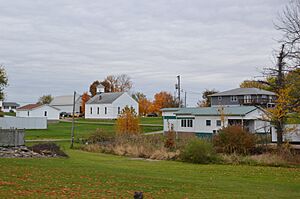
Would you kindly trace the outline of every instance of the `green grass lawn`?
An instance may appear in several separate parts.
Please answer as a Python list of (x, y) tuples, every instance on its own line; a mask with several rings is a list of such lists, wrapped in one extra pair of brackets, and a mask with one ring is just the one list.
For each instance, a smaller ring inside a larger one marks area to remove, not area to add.
[(199, 165), (168, 161), (157, 161), (133, 160), (129, 158), (72, 150), (66, 150), (71, 158), (25, 159), (0, 159), (0, 198), (122, 198), (132, 198), (134, 191), (143, 191), (146, 198), (290, 198), (300, 198), (300, 168), (284, 168), (249, 166), (209, 165)]
[(11, 116), (16, 116), (16, 113), (14, 112), (4, 112), (4, 115)]
[[(25, 133), (25, 139), (69, 139), (71, 134), (71, 127), (72, 123), (68, 122), (58, 122), (60, 123), (56, 123), (48, 124), (48, 129), (44, 130), (26, 130)], [(85, 124), (75, 123), (75, 131), (74, 129), (75, 138), (86, 138), (98, 128), (103, 130), (107, 132), (114, 133), (115, 129), (114, 125), (108, 124), (97, 124), (93, 123), (89, 124), (83, 123)], [(162, 127), (158, 126), (143, 126), (142, 128), (143, 132), (149, 132), (158, 131), (162, 130)]]
[[(141, 125), (145, 124), (158, 125), (163, 125), (163, 121), (162, 117), (140, 117), (140, 123)], [(76, 121), (81, 122), (91, 122), (108, 123), (115, 123), (116, 121), (117, 120), (105, 119), (91, 119), (77, 118)]]

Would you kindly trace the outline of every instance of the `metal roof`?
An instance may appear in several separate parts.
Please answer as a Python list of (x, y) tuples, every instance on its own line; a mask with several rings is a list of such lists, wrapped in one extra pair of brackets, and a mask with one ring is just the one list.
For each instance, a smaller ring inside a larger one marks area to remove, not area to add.
[(166, 112), (172, 112), (177, 111), (181, 108), (162, 108), (161, 111)]
[[(173, 114), (178, 115), (186, 115), (205, 116), (217, 116), (221, 115), (222, 110), (221, 109), (223, 108), (223, 111), (224, 115), (239, 116), (243, 116), (257, 109), (257, 107), (253, 106), (236, 106), (235, 107), (211, 107), (191, 108), (181, 108), (176, 112)], [(162, 111), (165, 111), (163, 108)], [(168, 110), (169, 109), (165, 110), (168, 111)]]
[(238, 88), (234, 89), (222, 92), (216, 93), (209, 96), (230, 96), (247, 95), (275, 95), (275, 93), (268, 91), (256, 88)]
[(118, 98), (126, 92), (115, 92), (113, 93), (101, 93), (96, 95), (89, 100), (86, 104), (109, 104), (116, 100)]
[[(67, 95), (63, 96), (59, 96), (53, 97), (55, 98), (51, 101), (50, 105), (53, 106), (71, 105), (73, 105), (73, 97), (75, 96), (71, 95)], [(77, 101), (80, 99), (80, 95), (76, 95), (75, 98), (76, 102)]]
[(20, 105), (18, 103), (14, 102), (3, 102), (3, 106), (7, 106), (10, 107), (14, 106), (19, 107)]

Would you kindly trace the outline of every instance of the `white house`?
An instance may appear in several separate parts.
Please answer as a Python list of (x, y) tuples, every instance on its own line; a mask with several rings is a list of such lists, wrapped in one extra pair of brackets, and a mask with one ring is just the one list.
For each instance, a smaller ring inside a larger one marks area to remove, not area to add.
[[(54, 97), (54, 98), (49, 105), (58, 109), (60, 109), (60, 112), (65, 112), (71, 114), (73, 111), (73, 104), (74, 96), (72, 95), (66, 95), (62, 96), (58, 96)], [(75, 98), (75, 113), (81, 113), (81, 97), (80, 95), (76, 95)]]
[(46, 117), (48, 121), (49, 120), (59, 120), (60, 109), (54, 107), (46, 104), (43, 105), (39, 104), (28, 104), (17, 109), (16, 116), (19, 117)]
[(16, 112), (16, 110), (20, 105), (18, 103), (12, 102), (2, 102), (1, 100), (0, 104), (1, 110), (4, 112)]
[(88, 101), (85, 106), (85, 118), (90, 119), (116, 119), (121, 112), (123, 108), (127, 106), (129, 107), (133, 107), (138, 114), (138, 102), (131, 97), (127, 92), (123, 92), (105, 93), (104, 90), (104, 86), (100, 85), (97, 88), (97, 94)]
[(270, 133), (273, 129), (269, 123), (261, 120), (263, 113), (261, 110), (256, 107), (252, 106), (238, 106), (234, 107), (214, 107), (192, 108), (168, 108), (162, 109), (162, 114), (164, 122), (164, 133), (172, 129), (176, 132), (180, 134), (184, 133), (187, 134), (194, 134), (199, 137), (211, 137), (213, 134), (218, 132), (223, 126), (234, 125), (241, 125), (245, 128), (250, 132), (255, 133)]

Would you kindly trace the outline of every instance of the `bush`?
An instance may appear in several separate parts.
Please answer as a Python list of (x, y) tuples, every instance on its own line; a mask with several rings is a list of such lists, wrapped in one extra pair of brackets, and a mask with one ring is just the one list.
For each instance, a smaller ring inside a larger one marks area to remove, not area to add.
[(27, 147), (31, 150), (35, 152), (43, 155), (43, 154), (55, 156), (68, 157), (68, 155), (61, 150), (59, 145), (58, 145), (54, 143), (48, 142), (50, 143), (43, 143), (34, 145), (30, 147)]
[(185, 162), (198, 163), (202, 163), (204, 164), (214, 162), (216, 161), (216, 154), (211, 143), (208, 142), (200, 139), (195, 139), (191, 141), (190, 141), (183, 150), (180, 156), (181, 160)]
[(175, 140), (176, 136), (174, 131), (170, 130), (171, 131), (168, 131), (166, 135), (166, 139), (164, 145), (166, 148), (170, 149), (174, 149), (175, 147)]
[(90, 143), (101, 143), (112, 142), (114, 138), (114, 135), (111, 134), (106, 132), (101, 129), (96, 129), (96, 131), (89, 136), (87, 140), (89, 144)]
[(255, 146), (255, 135), (248, 132), (242, 129), (242, 127), (238, 126), (231, 126), (221, 129), (220, 132), (216, 135), (215, 135), (213, 139), (213, 143), (216, 148), (218, 152), (228, 153), (229, 154), (233, 153), (242, 154), (249, 154), (249, 153)]

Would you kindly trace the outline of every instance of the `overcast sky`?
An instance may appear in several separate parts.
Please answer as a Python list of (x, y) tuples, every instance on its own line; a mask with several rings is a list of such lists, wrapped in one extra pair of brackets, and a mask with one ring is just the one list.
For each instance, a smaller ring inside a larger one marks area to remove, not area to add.
[(194, 105), (201, 96), (192, 92), (201, 92), (206, 88), (214, 88), (220, 91), (237, 87), (241, 81), (255, 77), (264, 66), (272, 64), (272, 51), (279, 46), (274, 39), (279, 38), (279, 32), (274, 29), (273, 23), (287, 0), (208, 0), (99, 0), (53, 0), (49, 1), (41, 0), (0, 0), (0, 63), (4, 65), (9, 77), (9, 86), (5, 89), (7, 101), (14, 101), (22, 103), (36, 102), (37, 98), (43, 94), (62, 95), (71, 94), (75, 90), (81, 93), (88, 90), (89, 84), (95, 80), (102, 80), (106, 75), (126, 73), (131, 76), (134, 83), (133, 91), (141, 91), (152, 99), (154, 93), (163, 90), (174, 93), (174, 85), (178, 74), (182, 75), (182, 88), (188, 92), (188, 105)]

